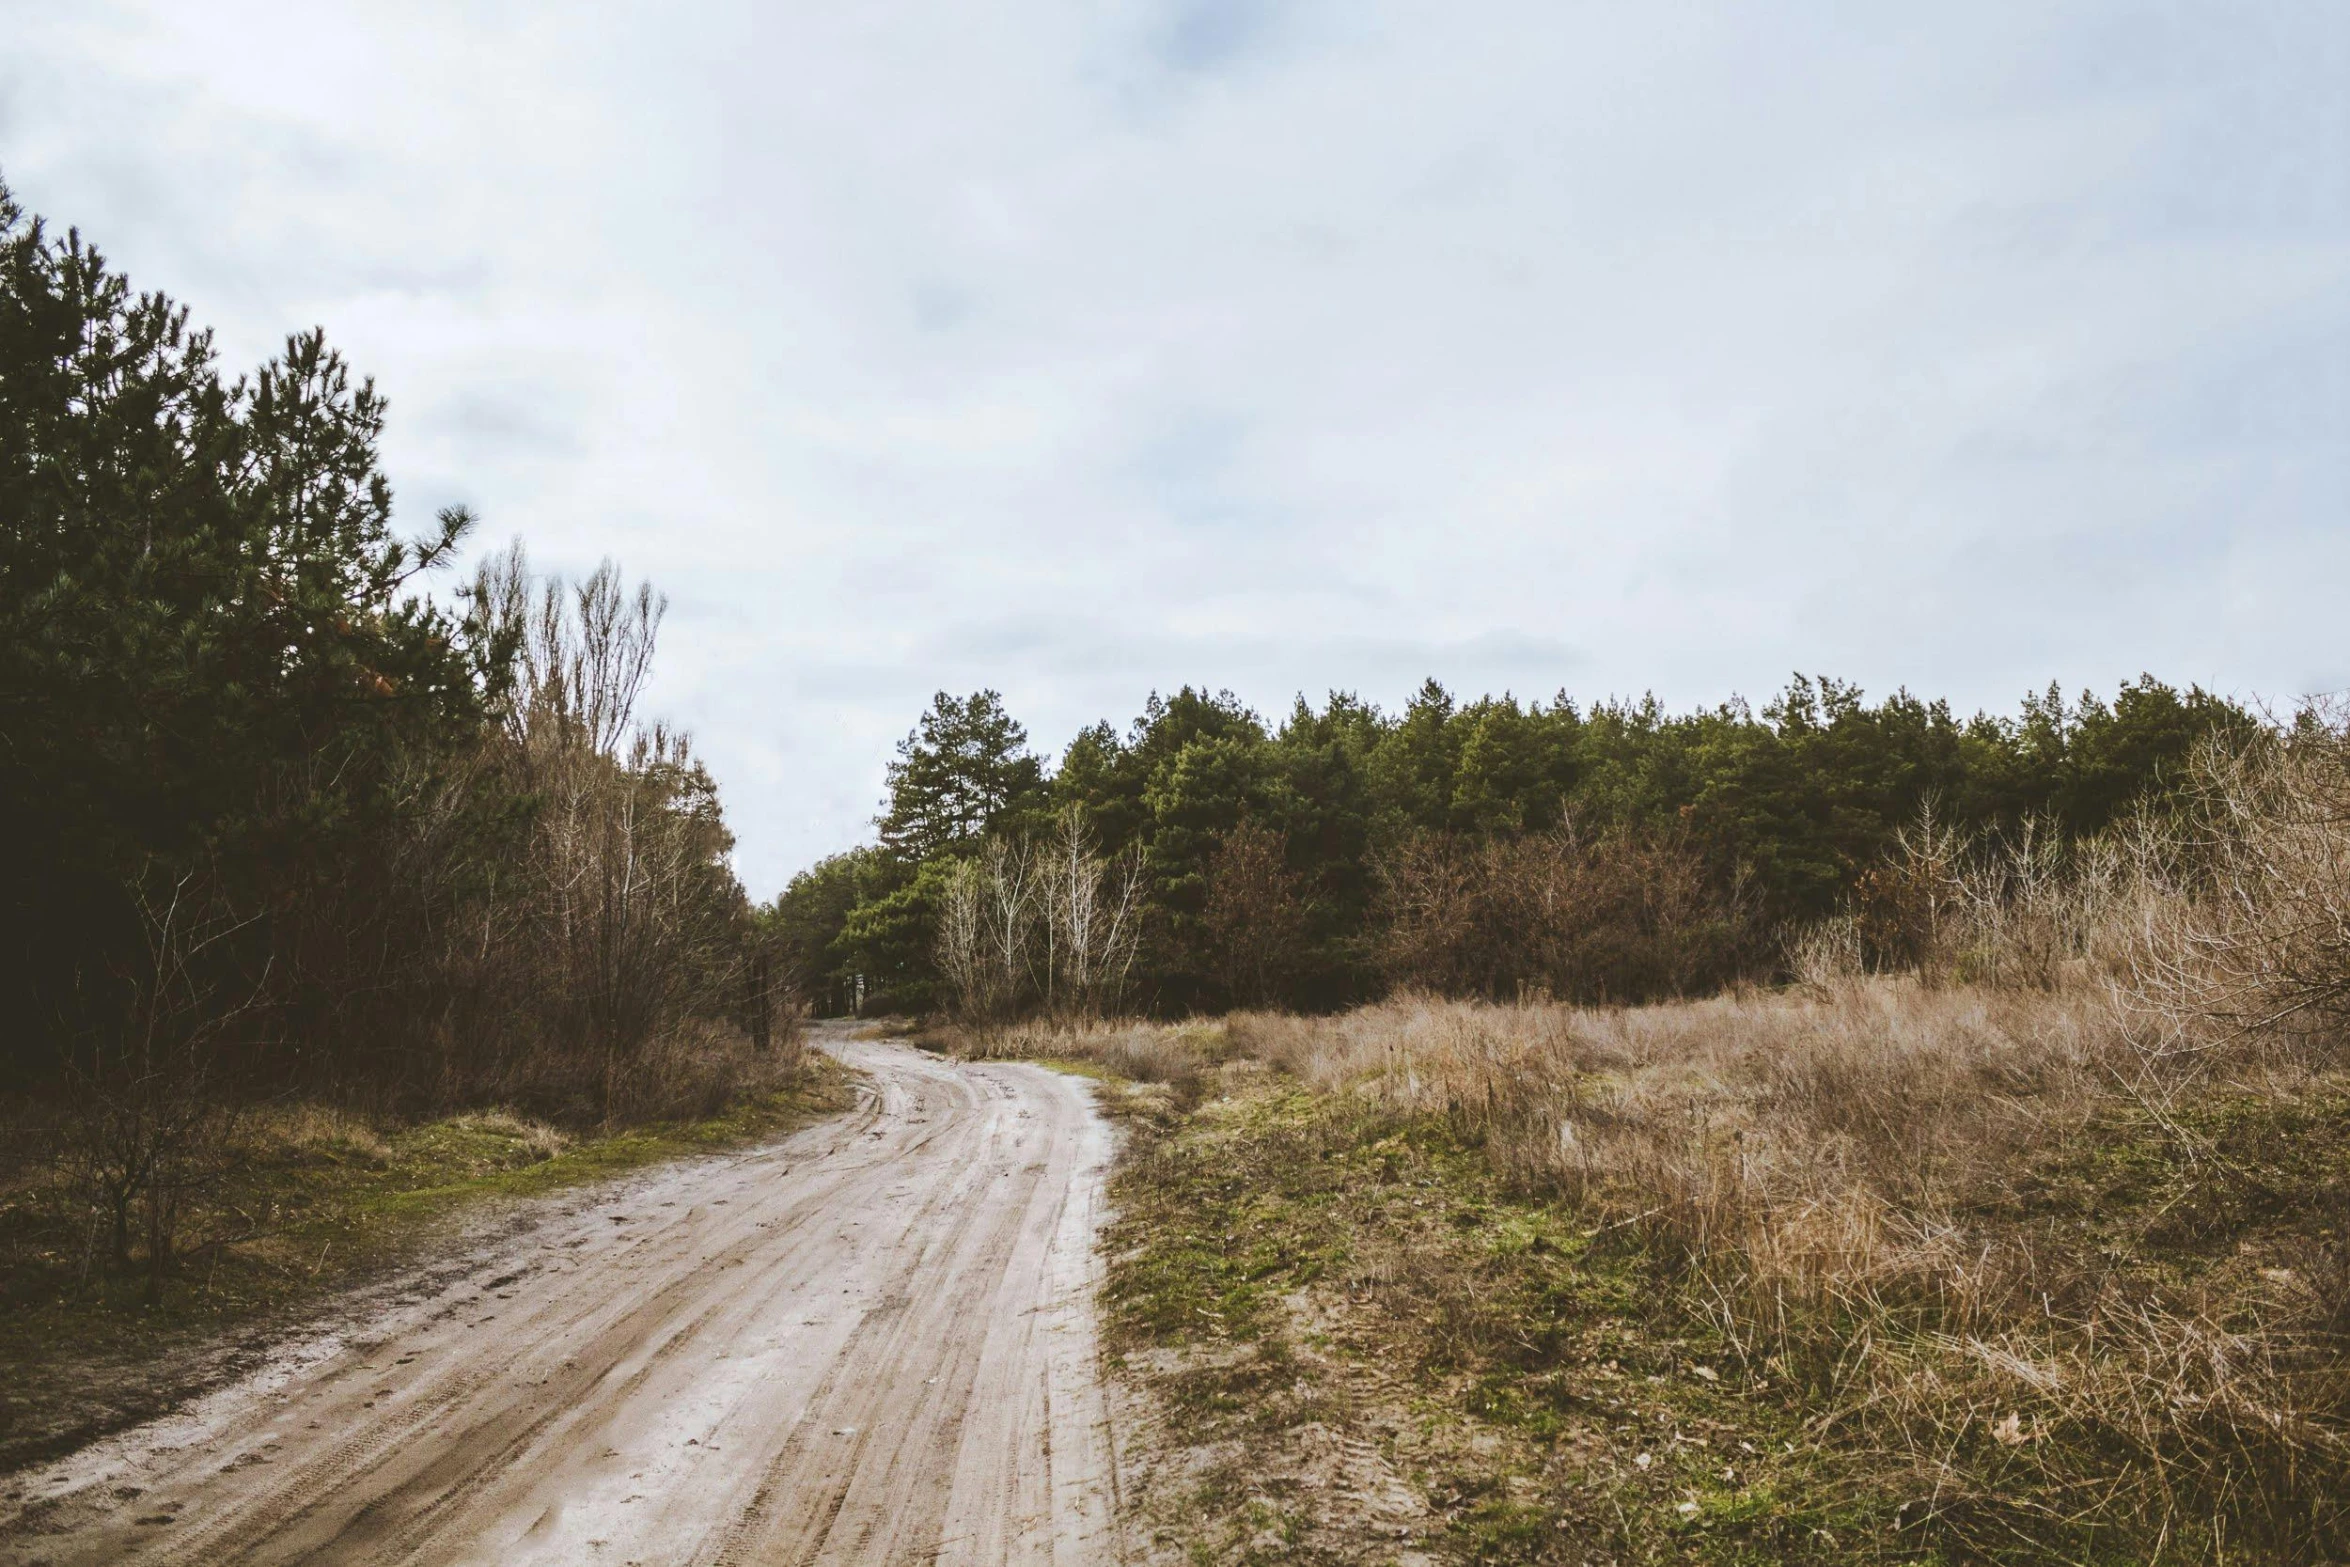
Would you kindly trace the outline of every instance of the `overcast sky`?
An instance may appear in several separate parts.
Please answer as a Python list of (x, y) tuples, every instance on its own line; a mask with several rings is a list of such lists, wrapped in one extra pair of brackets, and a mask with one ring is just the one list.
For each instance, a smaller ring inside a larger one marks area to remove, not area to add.
[(935, 688), (997, 687), (1044, 747), (1184, 682), (1230, 687), (1269, 715), (1336, 685), (1393, 707), (1430, 673), (1465, 692), (1656, 693), (1675, 706), (1768, 694), (1799, 668), (2010, 711), (2026, 687), (2110, 685), (2138, 672), (2281, 698), (2350, 681), (2350, 5), (2245, 3), (1641, 4), (994, 0), (992, 4), (133, 4), (0, 0), (0, 172), (30, 208), (91, 235), (138, 284), (181, 297), (240, 367), (318, 323), (391, 398), (387, 461), (409, 526), (460, 500), (555, 570), (613, 557), (672, 596), (654, 703), (695, 731), (722, 784), (753, 893), (868, 832), (887, 753)]

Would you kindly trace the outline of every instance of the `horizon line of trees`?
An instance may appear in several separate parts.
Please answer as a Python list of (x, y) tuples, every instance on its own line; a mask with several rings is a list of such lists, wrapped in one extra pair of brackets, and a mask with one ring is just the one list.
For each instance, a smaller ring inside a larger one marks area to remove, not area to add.
[[(1411, 986), (1447, 994), (1634, 1002), (1782, 975), (1787, 930), (1844, 912), (1921, 813), (1983, 838), (2037, 832), (2071, 843), (2180, 798), (2199, 745), (2269, 733), (2269, 720), (2232, 699), (2142, 676), (2106, 698), (2052, 687), (2024, 698), (2017, 714), (1960, 716), (1902, 690), (1873, 703), (1848, 683), (1799, 675), (1758, 711), (1742, 700), (1674, 714), (1652, 697), (1582, 706), (1564, 693), (1547, 703), (1491, 696), (1464, 703), (1432, 679), (1394, 714), (1339, 691), (1270, 725), (1228, 692), (1153, 694), (1128, 729), (1094, 724), (1048, 764), (994, 691), (936, 695), (892, 760), (876, 838), (803, 870), (761, 914), (795, 985), (822, 1010), (846, 1011), (862, 975), (867, 1008), (999, 1018), (1024, 1011), (1123, 1008), (1171, 1016), (1245, 1005), (1330, 1010)], [(1072, 843), (1131, 890), (1131, 945), (1117, 990), (1072, 1003), (1035, 976), (1049, 924), (1027, 879), (1052, 842)], [(969, 955), (991, 944), (998, 960), (983, 974)], [(1004, 912), (1034, 909), (1022, 937)]]

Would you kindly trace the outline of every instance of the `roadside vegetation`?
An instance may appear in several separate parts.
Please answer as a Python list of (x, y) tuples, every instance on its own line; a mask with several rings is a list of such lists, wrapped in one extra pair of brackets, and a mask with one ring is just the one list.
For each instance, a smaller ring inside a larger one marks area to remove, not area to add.
[(247, 376), (230, 378), (184, 306), (132, 288), (78, 233), (56, 234), (0, 190), (0, 810), (13, 829), (0, 910), (0, 1378), (10, 1404), (0, 1452), (80, 1426), (38, 1391), (68, 1387), (78, 1357), (129, 1356), (195, 1325), (238, 1321), (377, 1255), (375, 1217), (426, 1208), (515, 1161), (573, 1172), (813, 1103), (825, 1086), (798, 1047), (796, 1003), (777, 979), (773, 946), (734, 875), (718, 792), (685, 736), (640, 712), (665, 601), (608, 563), (577, 581), (535, 575), (518, 543), (430, 592), (476, 527), (462, 507), (403, 533), (379, 455), (385, 401), (313, 330)]
[[(1154, 696), (1124, 734), (1105, 722), (1080, 733), (1050, 767), (994, 692), (938, 696), (897, 751), (874, 843), (826, 859), (795, 878), (766, 914), (791, 978), (823, 1010), (848, 1011), (860, 975), (869, 1010), (955, 1011), (973, 1024), (1074, 1009), (1183, 1017), (1251, 1007), (1324, 1012), (1408, 989), (1503, 1000), (1537, 992), (1570, 1002), (1633, 1004), (1783, 977), (1784, 932), (1844, 913), (1869, 873), (1930, 805), (1942, 830), (2068, 843), (2102, 833), (2147, 802), (2174, 801), (2206, 736), (2248, 740), (2265, 722), (2229, 700), (2144, 677), (2103, 698), (2048, 689), (2009, 715), (1965, 715), (1902, 691), (1874, 701), (1840, 681), (1799, 678), (1757, 711), (1741, 700), (1681, 714), (1646, 701), (1459, 699), (1431, 681), (1397, 713), (1337, 692), (1270, 725), (1228, 693)], [(1090, 940), (1106, 956), (1074, 994), (1066, 967), (1072, 890), (1095, 922)]]
[(2315, 710), (2250, 742), (2207, 741), (2169, 801), (2092, 837), (1970, 836), (1922, 818), (1859, 876), (1842, 912), (1786, 936), (1784, 982), (1623, 1009), (1413, 993), (1330, 1015), (1246, 1011), (1211, 1023), (1027, 1021), (965, 1031), (964, 1048), (1084, 1062), (1118, 1080), (1136, 1140), (1116, 1184), (1110, 1339), (1155, 1433), (1139, 1472), (1137, 1516), (1168, 1560), (1696, 1560), (2329, 1561), (2350, 1550), (2350, 1137), (2350, 736)]

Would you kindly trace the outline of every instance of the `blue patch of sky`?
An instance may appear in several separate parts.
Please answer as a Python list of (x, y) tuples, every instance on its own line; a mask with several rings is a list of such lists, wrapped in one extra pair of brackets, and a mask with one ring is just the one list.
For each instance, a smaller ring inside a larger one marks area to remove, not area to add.
[(1252, 429), (1249, 421), (1234, 413), (1216, 410), (1190, 410), (1167, 419), (1142, 441), (1127, 466), (1132, 481), (1160, 514), (1182, 527), (1226, 527), (1256, 519), (1255, 507), (1240, 494), (1235, 472)]
[(914, 323), (924, 333), (941, 333), (950, 331), (969, 320), (974, 310), (973, 296), (966, 290), (948, 283), (933, 280), (919, 283), (912, 289), (911, 304)]
[(1251, 51), (1267, 31), (1275, 8), (1261, 0), (1176, 0), (1166, 11), (1153, 42), (1155, 55), (1161, 64), (1179, 71), (1204, 74), (1226, 68)]

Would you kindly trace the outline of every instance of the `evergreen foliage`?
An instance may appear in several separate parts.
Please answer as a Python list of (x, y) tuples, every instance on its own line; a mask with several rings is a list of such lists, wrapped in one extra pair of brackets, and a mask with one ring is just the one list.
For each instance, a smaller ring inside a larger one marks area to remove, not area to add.
[(473, 517), (451, 508), (420, 538), (400, 535), (379, 454), (385, 403), (314, 330), (246, 379), (224, 378), (208, 335), (163, 294), (139, 294), (75, 233), (58, 238), (0, 189), (0, 802), (17, 834), (0, 906), (0, 1083), (70, 1088), (90, 1114), (149, 1132), (165, 1105), (298, 1084), (415, 1101), (539, 1093), (550, 1113), (619, 1113), (630, 1063), (648, 1039), (693, 1017), (731, 1016), (745, 1005), (736, 974), (753, 933), (712, 784), (680, 738), (629, 717), (659, 614), (650, 593), (627, 596), (609, 567), (570, 592), (530, 579), (513, 553), (447, 608), (418, 589), (467, 537)]
[[(1769, 975), (1780, 929), (1843, 909), (1860, 877), (1931, 804), (1945, 825), (2010, 833), (2029, 821), (2064, 836), (2094, 833), (2142, 802), (2160, 810), (2203, 736), (2251, 734), (2261, 721), (2228, 699), (2142, 677), (2105, 699), (2051, 689), (2025, 698), (2017, 715), (1965, 717), (1901, 690), (1874, 702), (1848, 682), (1798, 675), (1758, 712), (1741, 701), (1676, 715), (1654, 700), (1521, 702), (1508, 694), (1463, 703), (1432, 679), (1393, 715), (1342, 691), (1317, 707), (1301, 699), (1275, 729), (1227, 692), (1153, 695), (1125, 734), (1102, 722), (1077, 734), (1048, 778), (1004, 746), (1019, 730), (990, 691), (960, 702), (941, 694), (893, 767), (881, 845), (828, 861), (794, 881), (770, 911), (812, 993), (836, 993), (841, 976), (863, 973), (878, 1005), (928, 1006), (936, 976), (926, 941), (940, 866), (972, 855), (989, 834), (1024, 833), (1040, 811), (1078, 810), (1105, 853), (1139, 852), (1144, 872), (1143, 953), (1135, 989), (1152, 1008), (1173, 1013), (1245, 1002), (1326, 1009), (1407, 984), (1485, 995), (1540, 989), (1576, 999), (1635, 1000)], [(1245, 910), (1268, 935), (1254, 946), (1239, 937)], [(949, 740), (971, 731), (994, 737), (991, 750)], [(907, 831), (901, 824), (950, 819), (954, 830)], [(964, 754), (981, 757), (970, 779), (952, 777)]]
[(1009, 818), (1034, 809), (1042, 798), (1043, 771), (1039, 760), (1027, 752), (1027, 731), (1009, 717), (995, 691), (982, 691), (960, 701), (941, 690), (887, 768), (890, 801), (878, 824), (883, 845), (898, 858), (919, 862), (944, 854), (965, 854)]

